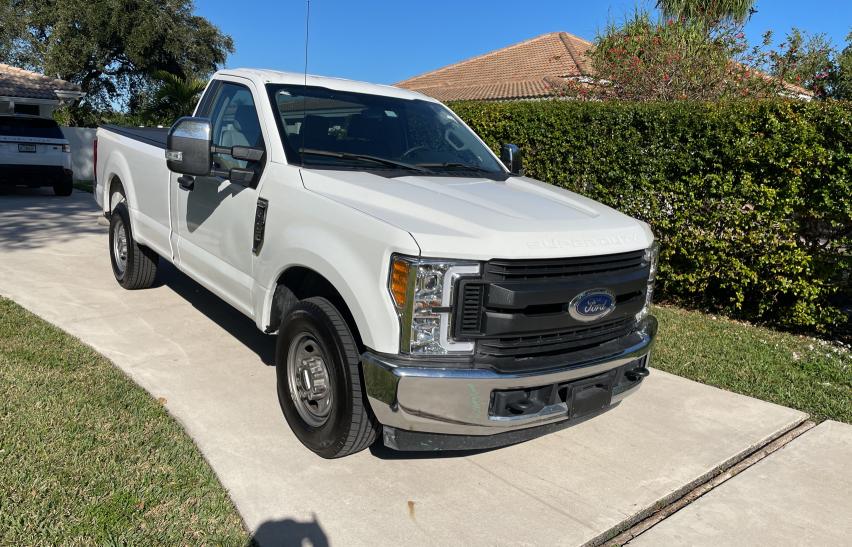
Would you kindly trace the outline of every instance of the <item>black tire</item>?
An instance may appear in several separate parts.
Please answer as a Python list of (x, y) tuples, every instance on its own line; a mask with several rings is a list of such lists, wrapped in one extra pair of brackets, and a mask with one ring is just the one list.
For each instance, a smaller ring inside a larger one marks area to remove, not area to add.
[[(290, 427), (305, 446), (323, 458), (338, 458), (358, 452), (372, 445), (378, 437), (380, 427), (370, 408), (362, 385), (358, 352), (355, 340), (345, 320), (335, 307), (327, 299), (316, 297), (299, 301), (284, 317), (279, 329), (276, 352), (277, 391), (280, 405)], [(318, 343), (325, 365), (331, 401), (325, 423), (311, 424), (302, 417), (291, 393), (288, 365), (292, 347), (306, 338)]]
[(71, 177), (65, 177), (61, 181), (53, 183), (53, 188), (55, 195), (60, 196), (66, 197), (71, 195), (73, 190), (73, 181)]
[[(109, 241), (110, 254), (112, 267), (115, 277), (119, 284), (126, 289), (131, 290), (148, 288), (152, 286), (156, 278), (158, 267), (159, 257), (154, 251), (137, 243), (133, 238), (128, 210), (125, 202), (120, 202), (113, 210), (110, 218)], [(124, 253), (125, 257), (122, 262), (117, 254), (116, 239), (122, 231), (125, 238)]]

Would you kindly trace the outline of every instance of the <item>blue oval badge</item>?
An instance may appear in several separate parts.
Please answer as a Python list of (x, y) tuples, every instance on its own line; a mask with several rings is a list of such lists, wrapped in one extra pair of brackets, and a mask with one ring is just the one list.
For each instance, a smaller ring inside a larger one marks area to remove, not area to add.
[(568, 311), (571, 317), (579, 321), (588, 322), (597, 320), (603, 318), (614, 310), (616, 306), (616, 299), (614, 294), (610, 290), (600, 288), (588, 290), (579, 294), (571, 300), (568, 306)]

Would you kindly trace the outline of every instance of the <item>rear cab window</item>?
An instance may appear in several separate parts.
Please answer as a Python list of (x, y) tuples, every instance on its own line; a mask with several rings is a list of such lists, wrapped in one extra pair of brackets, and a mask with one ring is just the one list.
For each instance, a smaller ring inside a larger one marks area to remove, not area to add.
[(23, 137), (40, 138), (61, 139), (65, 138), (57, 122), (51, 119), (7, 116), (0, 116), (0, 137)]

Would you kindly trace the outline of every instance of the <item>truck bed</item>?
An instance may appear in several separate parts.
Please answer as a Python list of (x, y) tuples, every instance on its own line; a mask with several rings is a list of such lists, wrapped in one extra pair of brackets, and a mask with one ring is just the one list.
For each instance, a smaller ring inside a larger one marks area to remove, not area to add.
[(134, 238), (163, 256), (170, 257), (170, 211), (171, 173), (167, 167), (165, 156), (168, 128), (146, 128), (103, 125), (98, 128), (97, 196), (99, 204), (107, 210), (110, 198), (106, 193), (112, 185), (106, 185), (116, 177), (123, 185), (134, 232)]
[(167, 139), (169, 128), (152, 128), (132, 127), (109, 124), (100, 125), (101, 128), (132, 139), (137, 140), (162, 149), (166, 149)]

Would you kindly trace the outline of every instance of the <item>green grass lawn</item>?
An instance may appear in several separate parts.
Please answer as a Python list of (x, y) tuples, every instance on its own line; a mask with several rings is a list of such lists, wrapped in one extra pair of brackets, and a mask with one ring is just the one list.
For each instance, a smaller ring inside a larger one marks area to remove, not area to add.
[(828, 418), (852, 424), (852, 351), (827, 342), (766, 329), (700, 313), (667, 306), (657, 306), (654, 312), (661, 324), (651, 366), (700, 382), (804, 411), (818, 422)]
[(94, 187), (93, 181), (76, 181), (72, 184), (76, 190), (82, 191), (90, 193), (93, 193)]
[(96, 544), (127, 545), (181, 544), (186, 545), (211, 544), (247, 545), (249, 538), (228, 495), (181, 426), (167, 414), (163, 407), (98, 353), (11, 302), (0, 297), (0, 545)]

